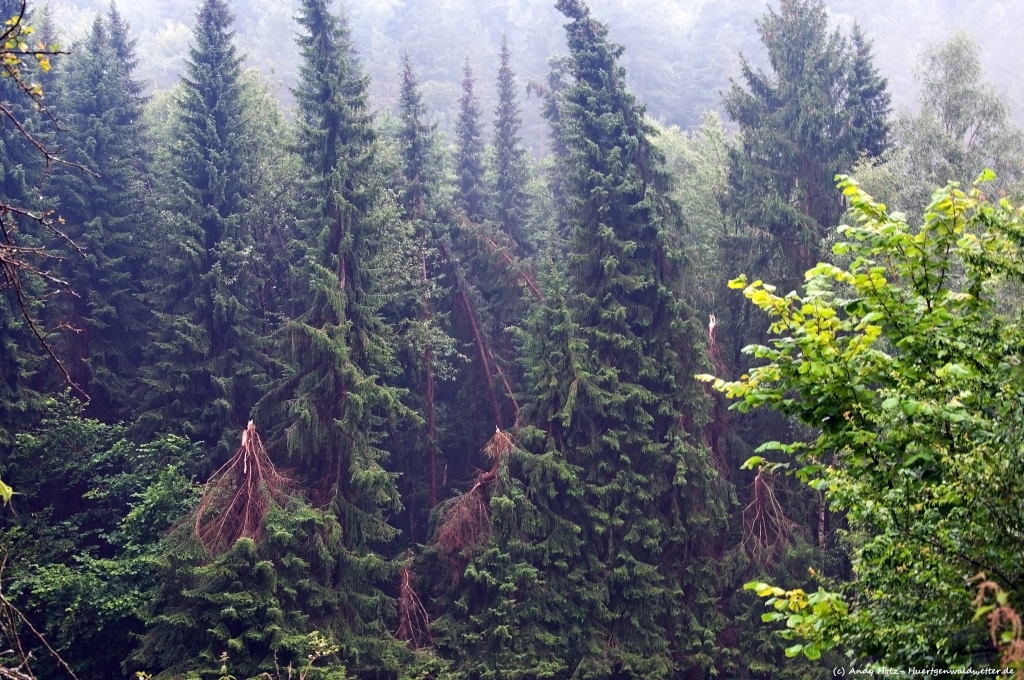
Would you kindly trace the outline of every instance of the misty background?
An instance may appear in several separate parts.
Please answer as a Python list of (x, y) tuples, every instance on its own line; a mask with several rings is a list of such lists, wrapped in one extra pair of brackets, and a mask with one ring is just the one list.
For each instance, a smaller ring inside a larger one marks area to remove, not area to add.
[[(401, 55), (408, 50), (418, 72), (425, 101), (444, 129), (449, 130), (455, 114), (466, 57), (474, 70), (486, 123), (495, 104), (494, 82), (502, 34), (508, 35), (515, 68), (524, 87), (530, 80), (543, 82), (548, 58), (563, 51), (562, 17), (555, 11), (553, 0), (342, 0), (356, 46), (372, 79), (371, 92), (374, 109), (392, 108), (397, 102)], [(755, 23), (767, 6), (762, 0), (592, 0), (593, 13), (611, 26), (611, 37), (626, 48), (623, 60), (631, 87), (656, 120), (686, 129), (698, 126), (704, 111), (721, 109), (720, 93), (738, 73), (741, 53), (757, 66), (765, 60)], [(1023, 120), (1024, 87), (1015, 75), (1024, 72), (1024, 53), (1017, 44), (1022, 0), (828, 0), (831, 21), (845, 25), (857, 20), (874, 43), (877, 66), (889, 80), (895, 112), (917, 109), (913, 72), (917, 55), (925, 45), (945, 39), (957, 29), (967, 30), (983, 48), (982, 61), (991, 82), (1008, 98), (1016, 123)], [(120, 0), (118, 5), (138, 39), (139, 75), (157, 91), (172, 87), (183, 67), (197, 0)], [(299, 57), (294, 40), (296, 0), (235, 0), (237, 43), (247, 55), (249, 65), (257, 68), (278, 87), (281, 104), (289, 106)], [(110, 0), (62, 0), (49, 5), (63, 40), (69, 45), (85, 34), (97, 12), (106, 10)], [(544, 132), (535, 97), (524, 106), (524, 138), (536, 151), (543, 148)]]

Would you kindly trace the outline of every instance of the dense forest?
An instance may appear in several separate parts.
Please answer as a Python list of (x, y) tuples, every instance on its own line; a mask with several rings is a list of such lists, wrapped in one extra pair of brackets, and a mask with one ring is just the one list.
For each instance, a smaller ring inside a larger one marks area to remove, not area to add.
[[(165, 32), (131, 23), (158, 4), (85, 10), (0, 0), (0, 270), (0, 678), (423, 679), (809, 679), (854, 673), (1009, 673), (1024, 666), (1024, 185), (1024, 135), (971, 33), (952, 30), (920, 44), (902, 88), (916, 98), (897, 105), (874, 41), (879, 17), (819, 0), (781, 0), (753, 13), (747, 3), (649, 4), (668, 18), (637, 51), (617, 43), (616, 22), (642, 34), (646, 15), (624, 2), (497, 3), (168, 1)], [(1005, 2), (984, 15), (989, 44), (1007, 44)], [(996, 81), (1019, 76), (1008, 53)]]

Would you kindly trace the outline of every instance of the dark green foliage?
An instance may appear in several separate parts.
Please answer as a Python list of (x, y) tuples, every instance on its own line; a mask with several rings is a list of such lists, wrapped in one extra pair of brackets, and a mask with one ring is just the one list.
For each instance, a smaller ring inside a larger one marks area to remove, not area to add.
[(758, 25), (773, 73), (769, 75), (743, 61), (742, 70), (746, 88), (735, 82), (724, 98), (725, 109), (742, 131), (742, 144), (730, 152), (729, 190), (724, 203), (739, 229), (764, 231), (772, 241), (755, 248), (753, 239), (747, 243), (760, 273), (771, 259), (781, 259), (784, 273), (796, 275), (819, 258), (820, 241), (843, 214), (843, 204), (833, 188), (835, 174), (849, 171), (862, 154), (878, 155), (887, 144), (889, 98), (885, 82), (873, 67), (869, 43), (856, 28), (851, 43), (838, 32), (827, 32), (828, 15), (822, 0), (783, 0), (777, 13), (771, 8)]
[(503, 37), (497, 83), (498, 103), (495, 109), (494, 134), (494, 167), (496, 180), (494, 202), (494, 216), (507, 235), (513, 239), (521, 249), (529, 250), (525, 230), (529, 205), (526, 187), (528, 176), (525, 153), (519, 133), (522, 126), (522, 112), (517, 93), (516, 75), (511, 67), (511, 59), (507, 39)]
[(643, 110), (625, 90), (622, 68), (616, 63), (622, 49), (607, 43), (607, 28), (595, 21), (581, 1), (563, 0), (557, 6), (573, 21), (567, 27), (574, 82), (564, 95), (563, 122), (569, 154), (565, 166), (570, 239), (568, 267), (569, 307), (587, 349), (573, 358), (579, 363), (564, 380), (570, 389), (558, 408), (537, 420), (569, 462), (579, 466), (585, 487), (582, 537), (601, 567), (590, 574), (608, 598), (589, 620), (596, 622), (588, 648), (602, 653), (580, 661), (600, 672), (621, 672), (638, 677), (668, 676), (677, 668), (709, 666), (717, 616), (710, 601), (698, 598), (712, 591), (698, 543), (711, 541), (723, 518), (729, 492), (719, 481), (708, 452), (691, 434), (707, 422), (707, 400), (689, 376), (702, 364), (700, 330), (686, 307), (682, 259), (671, 226), (679, 214), (667, 196), (668, 180), (660, 153), (651, 146), (652, 130), (643, 118)]
[(63, 63), (58, 91), (60, 114), (69, 133), (65, 134), (66, 158), (90, 171), (61, 166), (51, 177), (49, 185), (57, 199), (66, 234), (74, 241), (74, 248), (63, 242), (56, 244), (64, 250), (63, 277), (76, 293), (50, 309), (60, 322), (78, 330), (65, 335), (65, 364), (76, 383), (90, 396), (89, 412), (109, 422), (123, 418), (130, 409), (150, 319), (142, 285), (154, 244), (146, 231), (153, 220), (146, 194), (148, 175), (145, 131), (141, 122), (143, 101), (130, 71), (135, 60), (132, 43), (126, 39), (126, 28), (114, 9), (108, 22), (97, 17), (90, 34)]
[[(17, 444), (3, 462), (3, 477), (16, 487), (13, 512), (5, 513), (2, 545), (9, 561), (4, 587), (64, 658), (83, 677), (121, 677), (120, 665), (136, 644), (134, 637), (143, 631), (143, 618), (152, 590), (158, 586), (159, 576), (152, 562), (161, 535), (183, 516), (195, 497), (186, 475), (199, 452), (180, 437), (168, 436), (140, 446), (129, 442), (125, 426), (107, 425), (81, 416), (82, 405), (66, 396), (46, 399), (41, 405), (42, 418), (17, 437)], [(40, 671), (50, 665), (49, 656), (43, 652)]]
[(473, 90), (475, 81), (467, 56), (462, 84), (463, 93), (460, 99), (459, 115), (456, 123), (455, 132), (457, 150), (455, 162), (457, 190), (456, 203), (465, 211), (468, 218), (475, 222), (481, 222), (485, 217), (487, 198), (484, 183), (483, 143), (479, 101)]
[[(828, 14), (820, 0), (783, 0), (777, 11), (770, 8), (758, 25), (770, 68), (767, 73), (743, 61), (743, 83), (735, 83), (723, 98), (727, 113), (740, 127), (741, 137), (728, 148), (727, 184), (720, 191), (722, 214), (716, 236), (719, 246), (715, 273), (721, 302), (707, 310), (717, 317), (718, 370), (737, 376), (747, 369), (740, 350), (747, 345), (763, 341), (767, 324), (756, 317), (738, 294), (726, 292), (725, 282), (741, 271), (782, 282), (797, 282), (807, 267), (825, 257), (823, 242), (846, 210), (841, 197), (834, 189), (835, 174), (848, 171), (862, 158), (880, 155), (888, 145), (889, 98), (886, 82), (874, 68), (870, 43), (855, 25), (849, 38), (828, 28)], [(719, 451), (733, 470), (767, 439), (814, 436), (811, 428), (801, 429), (773, 413), (761, 413), (740, 417), (726, 412), (724, 403), (718, 401), (714, 429), (723, 443)], [(834, 539), (832, 519), (812, 490), (787, 485), (779, 516), (797, 523), (823, 552)], [(786, 562), (774, 558), (732, 573), (728, 590), (763, 572), (786, 568)], [(744, 508), (755, 502), (754, 477), (741, 471), (736, 480)], [(745, 661), (755, 664), (773, 663), (779, 649), (768, 646), (748, 650)], [(845, 560), (825, 562), (824, 553), (816, 566), (830, 574), (841, 574)], [(739, 512), (734, 513), (735, 538), (750, 530), (748, 519)], [(736, 622), (740, 636), (756, 635), (742, 616)], [(805, 577), (801, 568), (784, 576), (802, 583)], [(750, 555), (749, 545), (733, 543), (742, 554)]]
[[(551, 152), (532, 166), (520, 137), (540, 120), (521, 105), (508, 42), (502, 41), (496, 91), (478, 89), (469, 63), (483, 63), (475, 45), (445, 44), (447, 56), (466, 54), (461, 93), (441, 91), (420, 43), (402, 62), (395, 114), (373, 115), (369, 82), (339, 0), (297, 2), (301, 63), (288, 122), (268, 85), (235, 49), (229, 0), (200, 0), (185, 76), (148, 106), (136, 75), (136, 43), (114, 5), (44, 84), (67, 131), (57, 132), (2, 78), (0, 91), (33, 133), (66, 145), (70, 158), (96, 174), (43, 163), (37, 149), (0, 114), (0, 202), (58, 211), (76, 245), (62, 243), (39, 222), (18, 221), (19, 243), (56, 245), (67, 257), (56, 269), (80, 295), (47, 296), (43, 278), (31, 284), (28, 309), (46, 321), (82, 329), (53, 344), (92, 399), (86, 406), (44, 396), (56, 379), (9, 289), (0, 313), (0, 477), (18, 492), (1, 521), (8, 593), (84, 677), (243, 678), (532, 679), (814, 678), (839, 661), (834, 638), (807, 640), (794, 664), (744, 580), (786, 581), (813, 593), (817, 579), (859, 577), (846, 588), (872, 587), (840, 632), (860, 652), (954, 663), (989, 651), (960, 577), (977, 561), (1018, 598), (1011, 544), (987, 525), (1013, 524), (1013, 433), (991, 411), (1013, 418), (1013, 366), (1014, 328), (999, 313), (1019, 306), (1013, 261), (1019, 213), (950, 191), (938, 198), (920, 241), (897, 218), (882, 225), (910, 255), (939, 233), (945, 255), (962, 248), (965, 261), (887, 283), (862, 259), (845, 285), (891, 293), (911, 317), (926, 313), (902, 289), (924, 281), (918, 298), (944, 305), (926, 333), (874, 348), (875, 318), (853, 329), (856, 304), (807, 321), (834, 303), (830, 292), (812, 311), (786, 305), (755, 284), (747, 294), (779, 315), (801, 315), (796, 330), (824, 347), (847, 336), (820, 330), (830, 324), (866, 339), (845, 357), (876, 376), (853, 389), (899, 391), (863, 417), (894, 436), (841, 441), (859, 404), (828, 407), (846, 388), (843, 376), (811, 380), (823, 367), (800, 346), (809, 373), (786, 377), (821, 398), (794, 401), (765, 366), (731, 387), (804, 414), (804, 425), (773, 415), (729, 416), (726, 400), (693, 380), (694, 373), (742, 374), (742, 348), (765, 330), (742, 301), (712, 291), (740, 267), (784, 282), (815, 260), (845, 205), (832, 190), (833, 175), (851, 167), (916, 196), (924, 174), (1011, 158), (1020, 144), (1003, 100), (977, 81), (977, 54), (962, 37), (926, 56), (924, 112), (889, 135), (889, 97), (862, 31), (829, 31), (823, 0), (785, 0), (758, 25), (769, 59), (764, 71), (746, 62), (724, 105), (742, 134), (733, 138), (712, 113), (695, 133), (656, 125), (626, 86), (623, 54), (583, 0), (557, 0), (567, 22), (568, 56), (552, 58), (546, 82), (533, 83)], [(765, 439), (811, 441), (823, 426), (815, 463), (839, 460), (862, 466), (857, 447), (866, 441), (910, 469), (879, 494), (857, 484), (891, 474), (888, 467), (828, 468), (828, 490), (805, 489), (778, 468), (738, 469)], [(713, 82), (729, 26), (710, 29), (704, 56), (639, 83), (643, 100), (665, 101), (665, 86)], [(916, 382), (876, 368), (896, 362), (960, 355), (964, 332), (975, 335), (975, 363), (908, 373)], [(374, 10), (396, 25), (437, 11), (441, 2)], [(964, 199), (984, 218), (947, 234), (939, 224)], [(453, 30), (448, 13), (417, 28), (430, 46)], [(728, 0), (694, 14), (742, 19), (749, 11)], [(480, 99), (494, 112), (493, 149), (484, 149)], [(193, 482), (227, 459), (244, 427), (243, 444), (198, 495)], [(941, 465), (960, 475), (940, 498), (931, 483)], [(933, 404), (913, 396), (927, 382), (948, 395)], [(929, 430), (925, 409), (954, 415)], [(243, 29), (262, 11), (238, 3)], [(451, 139), (439, 128), (458, 102)], [(831, 285), (822, 268), (807, 295)], [(667, 0), (640, 11), (679, 13)], [(885, 211), (849, 191), (876, 218)], [(56, 666), (40, 660), (40, 676), (55, 676)], [(790, 638), (806, 618), (786, 618)]]
[[(411, 60), (406, 55), (403, 65), (397, 135), (398, 164), (394, 189), (400, 203), (402, 219), (410, 239), (407, 266), (410, 274), (401, 309), (394, 314), (403, 331), (401, 363), (405, 369), (403, 379), (422, 422), (402, 433), (400, 446), (402, 450), (403, 492), (408, 499), (409, 542), (426, 541), (427, 517), (439, 500), (445, 482), (441, 477), (449, 462), (456, 462), (445, 455), (452, 429), (466, 431), (466, 420), (438, 406), (443, 390), (449, 394), (461, 359), (452, 336), (452, 319), (461, 280), (453, 261), (452, 235), (458, 231), (452, 224), (465, 218), (456, 216), (450, 197), (454, 195), (457, 203), (470, 198), (483, 210), (483, 196), (475, 193), (483, 188), (478, 111), (473, 95), (462, 99), (470, 109), (462, 118), (464, 135), (458, 140), (460, 171), (467, 168), (474, 177), (460, 175), (456, 188), (447, 183), (442, 149), (435, 124), (428, 122), (426, 109)], [(472, 196), (463, 196), (457, 188), (466, 179)]]
[(428, 211), (436, 206), (430, 195), (438, 180), (436, 163), (432, 163), (432, 155), (436, 153), (436, 126), (426, 120), (427, 113), (410, 56), (406, 54), (403, 59), (398, 113), (401, 125), (398, 136), (402, 158), (401, 171), (404, 182), (401, 189), (401, 204), (407, 220), (423, 220), (434, 215), (428, 215)]
[(204, 677), (216, 677), (226, 652), (231, 672), (247, 678), (275, 668), (275, 660), (282, 668), (302, 657), (306, 635), (314, 628), (341, 637), (342, 654), (358, 660), (367, 650), (345, 635), (347, 613), (338, 584), (343, 575), (338, 558), (343, 531), (329, 513), (314, 510), (295, 499), (284, 507), (273, 505), (266, 518), (265, 536), (258, 546), (251, 538), (241, 538), (222, 555), (210, 556), (192, 535), (190, 522), (167, 540), (161, 566), (162, 588), (155, 601), (157, 615), (150, 617), (148, 631), (130, 665), (160, 672), (158, 677), (178, 677), (188, 671)]
[(559, 171), (559, 165), (569, 154), (562, 122), (562, 114), (563, 96), (568, 86), (570, 61), (567, 57), (553, 57), (548, 60), (549, 69), (545, 85), (531, 82), (528, 87), (528, 92), (536, 91), (542, 103), (541, 112), (547, 122), (550, 133), (548, 146), (556, 161), (547, 168), (546, 176), (547, 186), (553, 200), (558, 228), (556, 232), (561, 239), (568, 235), (565, 212), (566, 194), (565, 179)]
[(851, 32), (850, 59), (848, 81), (848, 96), (844, 113), (850, 121), (846, 132), (848, 143), (858, 152), (869, 158), (876, 158), (882, 155), (889, 145), (890, 124), (889, 119), (891, 98), (887, 90), (887, 81), (878, 72), (874, 64), (871, 41), (864, 35), (859, 24), (855, 24)]
[[(607, 31), (578, 0), (562, 0), (557, 7), (571, 19), (567, 29), (572, 80), (559, 99), (560, 126), (567, 153), (559, 167), (565, 178), (566, 215), (571, 236), (563, 286), (548, 291), (522, 356), (530, 377), (522, 440), (533, 453), (517, 465), (534, 512), (513, 511), (514, 521), (482, 553), (487, 562), (503, 561), (496, 574), (474, 579), (489, 596), (469, 591), (463, 599), (469, 614), (463, 639), (466, 666), (498, 676), (512, 671), (524, 677), (669, 677), (709, 669), (714, 663), (714, 637), (720, 621), (711, 596), (715, 586), (708, 549), (723, 524), (730, 493), (696, 434), (707, 421), (708, 399), (690, 376), (702, 364), (700, 331), (685, 303), (684, 261), (675, 239), (678, 209), (667, 196), (668, 180), (642, 109), (625, 89), (620, 48), (607, 41)], [(515, 633), (514, 642), (487, 638), (487, 630), (497, 633), (487, 612), (507, 612), (514, 592), (517, 611), (529, 612), (535, 626)], [(496, 513), (516, 507), (515, 492), (498, 490), (489, 503)], [(464, 570), (469, 576), (488, 566), (474, 562)], [(524, 593), (501, 583), (507, 579), (523, 584)]]
[(260, 284), (247, 203), (257, 187), (254, 180), (256, 152), (247, 141), (247, 113), (243, 105), (241, 58), (237, 55), (229, 29), (232, 19), (225, 0), (205, 0), (197, 16), (186, 74), (181, 81), (182, 94), (175, 110), (179, 134), (173, 146), (164, 231), (167, 265), (159, 268), (152, 283), (159, 306), (158, 323), (148, 352), (145, 385), (141, 392), (140, 431), (171, 428), (205, 444), (213, 460), (224, 460), (230, 452), (237, 431), (243, 428), (266, 380), (267, 363), (261, 354), (260, 336), (265, 329), (254, 308)]
[(107, 16), (108, 40), (118, 59), (124, 66), (128, 75), (128, 91), (133, 95), (140, 95), (145, 88), (145, 84), (131, 78), (139, 64), (136, 48), (138, 43), (138, 39), (129, 37), (130, 26), (118, 10), (115, 0), (111, 0)]
[(393, 475), (383, 467), (390, 454), (383, 446), (385, 432), (407, 416), (399, 391), (384, 382), (394, 371), (394, 337), (379, 312), (386, 298), (383, 277), (394, 227), (393, 213), (384, 194), (376, 161), (378, 144), (366, 102), (368, 84), (355, 57), (344, 21), (330, 13), (326, 0), (304, 0), (298, 19), (305, 32), (298, 39), (304, 60), (296, 96), (298, 107), (297, 149), (304, 161), (299, 206), (306, 246), (301, 262), (299, 298), (304, 311), (287, 326), (282, 347), (289, 357), (289, 374), (275, 385), (256, 411), (275, 427), (275, 434), (315, 504), (342, 527), (330, 551), (335, 564), (329, 587), (337, 609), (335, 632), (344, 656), (356, 665), (378, 660), (388, 640), (387, 627), (394, 615), (394, 601), (380, 588), (397, 577), (398, 567), (384, 552), (397, 532), (385, 522), (384, 513), (402, 509)]
[[(433, 550), (444, 569), (445, 614), (435, 624), (438, 647), (466, 677), (495, 678), (547, 678), (568, 676), (582, 655), (601, 653), (590, 644), (593, 620), (588, 616), (600, 606), (601, 586), (588, 582), (588, 573), (599, 568), (586, 549), (578, 518), (583, 492), (579, 467), (570, 464), (541, 429), (530, 427), (522, 430), (520, 444), (495, 461), (493, 480), (478, 476), (474, 490), (453, 499), (456, 503), (477, 492), (488, 508), (491, 540), (474, 541), (467, 522), (450, 527), (464, 540), (447, 546), (436, 538)], [(552, 262), (544, 268), (540, 284), (546, 299), (525, 322), (521, 336), (523, 365), (527, 385), (556, 385), (547, 398), (563, 397), (568, 386), (560, 381), (573, 367), (572, 352), (585, 350), (566, 304), (566, 282)], [(532, 422), (538, 412), (548, 413), (551, 405), (540, 396), (525, 403), (520, 417)], [(441, 507), (439, 522), (451, 523), (446, 507)], [(540, 456), (527, 453), (524, 447), (544, 451)]]
[[(0, 281), (0, 450), (6, 451), (12, 443), (17, 426), (28, 422), (28, 414), (34, 395), (28, 381), (39, 369), (39, 345), (24, 317), (26, 311), (37, 317), (41, 307), (36, 297), (47, 288), (43, 283), (25, 272), (11, 271), (5, 264)], [(38, 210), (46, 206), (36, 187), (43, 175), (44, 159), (37, 149), (5, 114), (0, 119), (0, 203), (24, 210)], [(0, 80), (0, 100), (29, 133), (45, 142), (48, 129), (29, 99), (18, 87), (13, 78), (3, 76)], [(37, 246), (45, 239), (37, 225), (5, 211), (1, 216), (4, 228), (3, 245)], [(0, 16), (4, 22), (18, 15), (21, 5), (20, 0), (0, 0)], [(12, 274), (17, 274), (25, 287), (21, 297), (13, 285)]]

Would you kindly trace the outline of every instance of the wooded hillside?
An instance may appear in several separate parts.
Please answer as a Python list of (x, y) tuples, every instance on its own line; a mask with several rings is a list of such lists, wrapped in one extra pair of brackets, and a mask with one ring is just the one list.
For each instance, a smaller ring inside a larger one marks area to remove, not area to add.
[[(963, 30), (930, 42), (915, 33), (914, 108), (900, 108), (889, 79), (893, 51), (868, 3), (856, 12), (818, 0), (783, 0), (751, 15), (746, 3), (487, 3), (181, 2), (102, 7), (83, 29), (73, 7), (0, 0), (6, 28), (0, 54), (0, 600), (0, 678), (411, 678), (808, 679), (859, 669), (1018, 670), (1024, 662), (1022, 634), (1022, 295), (1024, 288), (1024, 142), (1007, 93), (992, 83), (980, 45)], [(976, 18), (980, 29), (1004, 10), (997, 2)]]

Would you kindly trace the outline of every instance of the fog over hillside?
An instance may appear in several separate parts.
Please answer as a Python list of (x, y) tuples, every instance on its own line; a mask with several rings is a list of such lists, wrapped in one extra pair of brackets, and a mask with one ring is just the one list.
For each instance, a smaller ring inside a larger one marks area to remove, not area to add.
[[(372, 79), (372, 95), (378, 109), (396, 104), (401, 54), (408, 50), (420, 74), (426, 102), (448, 128), (455, 109), (464, 58), (468, 56), (477, 76), (486, 116), (494, 106), (493, 82), (502, 33), (508, 35), (517, 72), (523, 83), (544, 78), (547, 59), (561, 51), (562, 21), (550, 0), (344, 0), (354, 39)], [(610, 24), (612, 37), (626, 48), (623, 61), (632, 87), (656, 119), (686, 128), (696, 126), (703, 111), (720, 107), (719, 93), (738, 72), (740, 52), (757, 64), (764, 57), (754, 24), (767, 5), (760, 0), (593, 0), (594, 13)], [(1021, 0), (911, 0), (896, 3), (883, 0), (829, 0), (833, 22), (847, 24), (857, 21), (874, 41), (877, 65), (889, 80), (896, 109), (915, 106), (915, 91), (912, 70), (919, 50), (961, 28), (971, 33), (983, 48), (983, 62), (992, 81), (1010, 98), (1016, 120), (1021, 120), (1022, 85), (1011, 76), (1024, 68), (1024, 53), (1013, 46)], [(173, 85), (182, 65), (196, 4), (195, 0), (121, 0), (121, 8), (140, 39), (141, 75), (159, 89)], [(288, 103), (299, 56), (293, 41), (296, 0), (235, 0), (237, 38), (250, 63), (282, 86), (282, 100)], [(69, 41), (83, 34), (95, 13), (107, 7), (107, 0), (59, 0), (51, 4), (57, 25)], [(536, 147), (544, 131), (534, 105), (526, 106), (528, 140)]]

